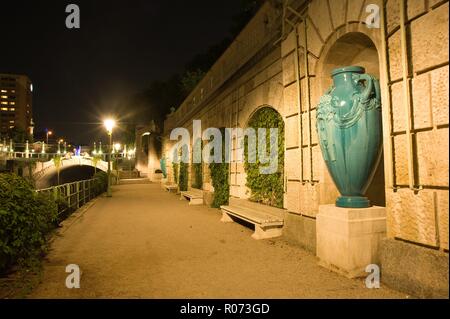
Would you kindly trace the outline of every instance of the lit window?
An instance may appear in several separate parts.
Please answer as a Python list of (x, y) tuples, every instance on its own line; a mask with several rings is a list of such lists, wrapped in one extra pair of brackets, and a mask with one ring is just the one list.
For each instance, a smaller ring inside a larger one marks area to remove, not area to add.
[(10, 105), (15, 105), (15, 102), (10, 102)]
[(11, 129), (12, 129), (15, 127), (13, 126), (8, 127)]
[(1, 110), (2, 111), (7, 111), (9, 109), (7, 108), (2, 107)]
[(3, 90), (3, 88), (0, 92), (3, 93), (7, 93), (7, 90)]
[(2, 101), (1, 104), (3, 105), (7, 105), (8, 103), (9, 102)]
[(16, 91), (15, 90), (11, 90), (11, 93), (15, 93)]
[(1, 98), (6, 99), (9, 97), (6, 95), (2, 95), (1, 97), (0, 95)]
[(16, 121), (12, 120), (8, 122), (11, 124), (14, 124), (15, 122)]
[(11, 108), (8, 110), (12, 111), (15, 111), (15, 108)]

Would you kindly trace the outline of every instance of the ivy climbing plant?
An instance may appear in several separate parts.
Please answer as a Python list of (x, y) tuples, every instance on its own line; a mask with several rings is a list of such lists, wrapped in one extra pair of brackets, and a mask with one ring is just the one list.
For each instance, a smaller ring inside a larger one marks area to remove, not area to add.
[[(181, 156), (182, 160), (180, 161), (179, 168), (178, 186), (180, 191), (187, 191), (188, 189), (189, 169), (189, 165), (184, 159), (183, 161), (183, 156)], [(180, 154), (187, 154), (188, 150), (187, 144), (182, 147), (182, 153)]]
[[(258, 135), (258, 128), (266, 128), (266, 151), (270, 156), (270, 128), (278, 128), (278, 168), (276, 172), (272, 174), (260, 174), (260, 167), (268, 165), (260, 162), (258, 151), (254, 155), (256, 159), (256, 163), (249, 163), (249, 158), (248, 137), (245, 138), (245, 146), (244, 150), (245, 160), (244, 166), (247, 176), (247, 181), (246, 185), (251, 191), (250, 200), (256, 202), (276, 207), (283, 208), (284, 180), (284, 135), (284, 123), (282, 117), (273, 109), (269, 107), (263, 107), (255, 113), (249, 121), (248, 127), (253, 127)], [(250, 150), (252, 153), (256, 150)]]
[[(222, 148), (222, 163), (215, 163), (213, 162), (209, 164), (210, 173), (212, 182), (212, 186), (214, 187), (214, 196), (213, 201), (211, 205), (214, 208), (218, 208), (222, 205), (227, 205), (229, 200), (229, 164), (225, 160), (225, 142), (223, 139)], [(221, 131), (223, 138), (225, 135), (225, 131), (223, 128)]]
[(177, 163), (172, 163), (172, 167), (174, 178), (175, 185), (176, 184), (178, 184), (178, 176), (179, 164)]
[[(201, 161), (200, 163), (192, 163), (193, 175), (192, 183), (191, 187), (198, 189), (202, 189), (203, 185), (203, 169)], [(195, 151), (196, 147), (200, 147), (200, 151), (202, 148), (202, 141), (199, 137), (195, 142), (194, 147)], [(194, 159), (194, 156), (191, 157)]]
[(178, 151), (176, 150), (174, 150), (172, 160), (172, 168), (174, 179), (174, 183), (177, 184), (178, 184), (179, 169), (178, 158), (179, 158)]

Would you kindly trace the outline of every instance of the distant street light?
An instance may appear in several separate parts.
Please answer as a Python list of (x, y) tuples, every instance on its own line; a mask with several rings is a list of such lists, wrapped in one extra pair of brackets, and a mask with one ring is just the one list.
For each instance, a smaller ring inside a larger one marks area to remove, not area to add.
[(115, 152), (114, 156), (114, 160), (116, 171), (116, 175), (118, 179), (119, 177), (118, 160), (119, 152), (121, 148), (121, 144), (120, 143), (116, 143), (114, 146)]
[(46, 135), (46, 143), (49, 144), (49, 136), (50, 136), (54, 133), (51, 131), (47, 130)]
[(113, 149), (112, 140), (112, 138), (113, 130), (116, 125), (116, 124), (115, 120), (111, 119), (107, 119), (104, 121), (104, 125), (107, 131), (107, 133), (109, 137), (109, 147), (108, 168), (108, 174), (107, 193), (107, 197), (111, 197), (112, 196), (111, 185), (111, 157)]

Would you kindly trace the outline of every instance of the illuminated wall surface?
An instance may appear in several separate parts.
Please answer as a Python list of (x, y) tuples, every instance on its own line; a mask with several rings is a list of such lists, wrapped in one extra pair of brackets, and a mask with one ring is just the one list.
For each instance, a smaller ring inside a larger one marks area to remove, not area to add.
[[(166, 140), (164, 149), (167, 153), (171, 145), (168, 137), (173, 127), (186, 127), (192, 131), (192, 120), (201, 119), (203, 127), (245, 127), (252, 114), (262, 106), (271, 106), (283, 116), (285, 123), (285, 208), (288, 212), (283, 233), (288, 235), (299, 228), (299, 215), (314, 220), (320, 205), (334, 203), (338, 193), (322, 159), (315, 128), (316, 108), (320, 98), (331, 84), (330, 72), (338, 66), (361, 65), (371, 74), (380, 79), (382, 95), (383, 133), (384, 154), (367, 194), (373, 204), (387, 208), (387, 236), (423, 246), (448, 256), (448, 135), (449, 108), (448, 65), (448, 1), (428, 0), (387, 0), (384, 9), (382, 0), (369, 1), (380, 8), (380, 27), (369, 28), (367, 24), (366, 0), (314, 0), (309, 1), (287, 1), (292, 10), (266, 3), (175, 113), (169, 115), (165, 123)], [(231, 196), (247, 199), (246, 175), (242, 164), (232, 163), (230, 179)], [(213, 191), (206, 164), (204, 168), (204, 191)], [(168, 162), (169, 180), (174, 178)]]

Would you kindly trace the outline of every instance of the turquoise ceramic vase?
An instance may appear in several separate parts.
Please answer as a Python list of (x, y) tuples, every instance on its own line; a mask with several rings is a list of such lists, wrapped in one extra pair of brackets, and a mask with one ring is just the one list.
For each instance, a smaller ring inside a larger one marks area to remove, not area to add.
[(366, 74), (364, 68), (357, 66), (351, 66), (335, 69), (332, 73), (333, 85), (321, 99), (317, 109), (317, 130), (322, 154), (331, 176), (341, 195), (336, 201), (336, 207), (363, 208), (370, 207), (370, 201), (364, 195), (371, 181), (380, 158), (382, 145), (381, 99), (379, 82), (373, 76)]

